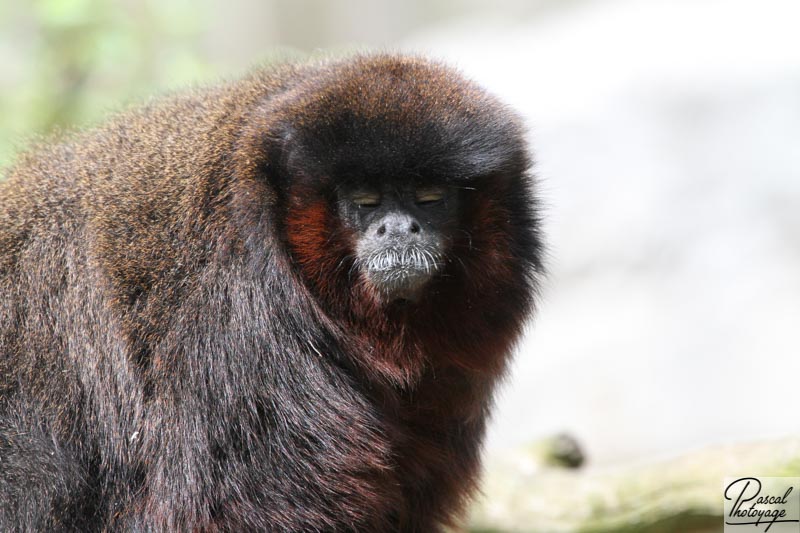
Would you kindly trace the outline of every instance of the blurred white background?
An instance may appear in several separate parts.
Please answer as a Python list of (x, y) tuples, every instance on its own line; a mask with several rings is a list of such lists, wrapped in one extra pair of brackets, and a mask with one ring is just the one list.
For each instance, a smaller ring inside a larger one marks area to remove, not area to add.
[[(362, 49), (408, 50), (446, 59), (522, 112), (528, 124), (546, 216), (550, 272), (538, 316), (520, 348), (511, 375), (499, 399), (488, 445), (490, 453), (563, 430), (578, 438), (593, 464), (636, 462), (717, 443), (770, 438), (800, 432), (798, 381), (800, 377), (800, 3), (796, 0), (681, 0), (379, 1), (205, 0), (162, 3), (130, 0), (13, 0), (0, 6), (0, 90), (5, 154), (12, 137), (67, 120), (65, 91), (87, 96), (75, 106), (77, 116), (102, 116), (115, 90), (145, 76), (153, 88), (174, 86), (217, 74), (234, 75), (260, 60), (288, 55)], [(77, 58), (90, 57), (96, 63), (56, 60), (44, 76), (30, 70), (100, 27), (116, 29), (87, 42)], [(39, 122), (14, 118), (19, 109), (46, 110), (32, 95), (48, 94), (60, 106)], [(41, 90), (27, 88), (35, 77)]]
[(581, 441), (594, 464), (640, 460), (679, 453), (698, 446), (797, 434), (800, 367), (800, 3), (793, 1), (727, 1), (657, 2), (623, 1), (573, 3), (527, 21), (482, 15), (417, 34), (406, 41), (408, 46), (446, 57), (522, 111), (528, 121), (547, 218), (551, 272), (538, 318), (522, 345), (509, 385), (502, 394), (489, 445), (493, 450), (565, 429)]

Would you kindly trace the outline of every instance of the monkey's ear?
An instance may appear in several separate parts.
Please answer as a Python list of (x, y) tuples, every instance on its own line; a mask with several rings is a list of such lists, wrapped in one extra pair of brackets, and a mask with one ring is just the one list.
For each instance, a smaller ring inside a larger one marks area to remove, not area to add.
[(292, 123), (286, 122), (278, 124), (264, 136), (262, 151), (264, 155), (264, 163), (261, 170), (268, 183), (278, 191), (288, 193), (290, 189), (299, 189), (318, 192), (326, 190), (330, 183), (329, 174), (327, 168), (313, 150), (313, 146), (305, 139), (303, 134)]
[(229, 193), (232, 233), (222, 246), (227, 253), (240, 254), (243, 250), (236, 246), (238, 242), (255, 258), (263, 258), (266, 243), (272, 242), (276, 224), (282, 224), (277, 217), (281, 217), (288, 198), (292, 198), (293, 175), (290, 169), (297, 139), (291, 125), (279, 122), (274, 115), (259, 109), (246, 118), (234, 147), (232, 158), (232, 172)]
[(297, 136), (291, 125), (284, 123), (279, 123), (269, 131), (264, 133), (263, 154), (264, 160), (263, 171), (267, 180), (280, 189), (288, 188), (293, 172), (293, 168), (296, 164), (298, 147), (296, 142)]
[(268, 186), (274, 192), (286, 192), (293, 176), (292, 167), (296, 165), (298, 146), (296, 132), (288, 120), (281, 120), (279, 112), (272, 106), (261, 106), (252, 112), (246, 119), (237, 142), (234, 157), (234, 172), (236, 180), (246, 182), (254, 180)]

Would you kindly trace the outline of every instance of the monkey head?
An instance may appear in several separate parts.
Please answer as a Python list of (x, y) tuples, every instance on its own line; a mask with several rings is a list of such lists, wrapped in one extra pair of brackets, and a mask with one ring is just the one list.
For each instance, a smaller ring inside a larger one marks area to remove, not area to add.
[[(527, 190), (523, 182), (528, 162), (519, 120), (492, 96), (446, 67), (412, 58), (390, 60), (364, 58), (344, 66), (333, 64), (328, 72), (306, 80), (265, 104), (264, 122), (251, 126), (252, 138), (264, 156), (263, 169), (283, 207), (277, 224), (283, 227), (290, 254), (310, 287), (325, 306), (349, 316), (376, 308), (430, 304), (448, 283), (453, 291), (473, 292), (465, 284), (492, 290), (491, 283), (480, 283), (484, 276), (499, 275), (509, 282), (524, 285), (525, 258), (517, 258), (523, 247), (533, 248)], [(454, 272), (465, 267), (471, 272)]]

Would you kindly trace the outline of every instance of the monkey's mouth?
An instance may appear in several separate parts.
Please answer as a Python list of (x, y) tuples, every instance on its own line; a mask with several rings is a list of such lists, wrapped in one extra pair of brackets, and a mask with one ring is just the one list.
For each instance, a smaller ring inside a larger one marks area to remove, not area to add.
[(408, 247), (400, 249), (392, 248), (369, 254), (365, 257), (359, 260), (360, 266), (368, 281), (380, 294), (384, 298), (391, 301), (398, 300), (416, 301), (420, 296), (423, 288), (443, 266), (444, 261), (440, 254), (423, 247)]

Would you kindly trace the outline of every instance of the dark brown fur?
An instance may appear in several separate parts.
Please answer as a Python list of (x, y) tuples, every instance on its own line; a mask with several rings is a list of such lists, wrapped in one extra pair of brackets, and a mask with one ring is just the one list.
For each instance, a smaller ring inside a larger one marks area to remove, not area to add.
[[(22, 156), (0, 187), (0, 530), (26, 529), (233, 531), (258, 530), (433, 531), (457, 518), (476, 485), (481, 441), (493, 390), (530, 308), (541, 251), (527, 173), (528, 162), (518, 120), (487, 94), (445, 67), (419, 59), (383, 55), (257, 71), (246, 79), (159, 100), (114, 118), (107, 125), (58, 144), (45, 145)], [(377, 172), (426, 173), (463, 188), (459, 235), (451, 245), (446, 269), (414, 308), (383, 306), (351, 271), (353, 236), (339, 223), (327, 194), (346, 160)]]

